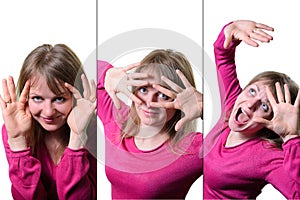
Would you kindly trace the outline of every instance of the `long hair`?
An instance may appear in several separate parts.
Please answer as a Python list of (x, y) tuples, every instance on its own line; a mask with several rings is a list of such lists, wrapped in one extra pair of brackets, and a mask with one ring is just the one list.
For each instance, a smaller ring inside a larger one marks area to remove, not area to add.
[[(83, 90), (83, 86), (81, 81), (80, 76), (84, 73), (82, 65), (79, 59), (73, 51), (67, 46), (63, 44), (57, 44), (53, 46), (49, 44), (44, 44), (34, 49), (26, 58), (23, 63), (20, 73), (17, 85), (17, 94), (19, 97), (25, 85), (26, 81), (37, 75), (44, 77), (46, 81), (48, 86), (53, 93), (59, 96), (62, 92), (62, 85), (63, 87), (65, 82), (75, 86), (82, 94)], [(42, 137), (42, 133), (46, 132), (42, 127), (37, 121), (33, 120), (32, 129), (27, 139), (28, 144), (33, 152), (34, 154), (36, 146), (40, 143)], [(65, 146), (67, 146), (69, 139), (70, 133), (70, 129), (67, 123), (63, 126), (67, 133), (63, 135), (63, 141)]]
[[(256, 82), (260, 81), (264, 81), (265, 85), (270, 87), (272, 94), (276, 100), (278, 102), (275, 85), (276, 82), (279, 82), (282, 90), (283, 94), (285, 93), (284, 88), (284, 84), (288, 84), (289, 91), (291, 96), (291, 103), (294, 104), (296, 99), (299, 87), (290, 77), (283, 73), (272, 71), (267, 71), (260, 73), (253, 78), (246, 86), (245, 88), (250, 85)], [(282, 148), (282, 145), (283, 141), (280, 136), (271, 130), (266, 128), (262, 128), (258, 133), (258, 134), (261, 138), (271, 142), (272, 143), (278, 148)]]
[[(160, 79), (162, 75), (166, 77), (183, 88), (185, 88), (180, 78), (176, 73), (176, 69), (180, 70), (188, 80), (192, 86), (196, 88), (194, 77), (191, 65), (187, 59), (182, 53), (169, 49), (159, 49), (151, 52), (141, 61), (141, 67), (137, 68), (136, 72), (146, 72)], [(176, 110), (175, 114), (170, 120), (166, 122), (162, 130), (168, 133), (170, 137), (170, 141), (174, 144), (177, 144), (186, 134), (190, 132), (195, 131), (196, 127), (195, 121), (191, 121), (186, 123), (179, 131), (175, 132), (175, 126), (177, 122), (181, 119), (184, 114), (180, 110)], [(122, 128), (122, 137), (128, 137), (136, 135), (140, 129), (140, 120), (136, 112), (135, 104), (132, 103), (129, 117), (125, 123)], [(159, 83), (170, 90), (173, 90), (169, 86), (162, 81)], [(132, 89), (134, 94), (136, 92), (136, 88), (134, 86)]]

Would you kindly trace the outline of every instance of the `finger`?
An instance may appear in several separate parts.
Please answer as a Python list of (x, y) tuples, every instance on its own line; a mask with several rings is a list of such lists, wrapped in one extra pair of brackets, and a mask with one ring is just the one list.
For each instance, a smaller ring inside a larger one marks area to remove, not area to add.
[(285, 100), (286, 103), (291, 103), (291, 97), (288, 85), (286, 84), (284, 84), (284, 88)]
[(136, 67), (140, 66), (140, 62), (136, 62), (138, 63), (134, 63), (124, 67), (123, 70), (124, 71), (128, 71)]
[(83, 92), (83, 97), (87, 99), (90, 97), (91, 93), (89, 84), (87, 79), (85, 75), (83, 74), (82, 73), (81, 78), (82, 82), (84, 91)]
[(149, 77), (149, 74), (145, 73), (127, 73), (127, 77), (130, 79), (144, 79)]
[(71, 85), (67, 83), (65, 83), (65, 87), (67, 87), (67, 88), (73, 95), (75, 99), (81, 99), (82, 97), (80, 93), (76, 88)]
[(113, 103), (117, 109), (120, 109), (121, 108), (120, 101), (116, 94), (115, 93), (111, 93), (110, 96), (113, 102)]
[(263, 38), (264, 36), (264, 42), (270, 42), (268, 41), (273, 40), (273, 37), (264, 31), (260, 29), (254, 29), (253, 32), (256, 33), (260, 34)]
[(250, 36), (254, 33), (250, 33), (249, 37), (247, 34), (241, 34), (241, 40), (245, 42), (247, 44), (254, 47), (258, 47), (259, 46), (258, 43), (251, 39), (252, 37)]
[(5, 109), (7, 105), (1, 95), (0, 96), (0, 100), (1, 110)]
[(150, 102), (150, 106), (153, 107), (161, 108), (165, 108), (169, 109), (170, 108), (175, 108), (175, 106), (174, 102)]
[(269, 87), (270, 86), (266, 86), (266, 91), (268, 99), (272, 107), (274, 107), (277, 103)]
[(10, 93), (9, 94), (7, 79), (3, 79), (2, 82), (3, 95), (3, 99), (6, 103), (7, 102), (11, 100)]
[(182, 81), (184, 85), (186, 88), (191, 87), (192, 87), (192, 86), (188, 80), (181, 71), (177, 69), (176, 72)]
[(30, 80), (27, 80), (23, 89), (20, 95), (19, 102), (24, 103), (25, 103), (29, 100), (28, 99), (30, 88)]
[(300, 104), (300, 91), (299, 89), (297, 95), (294, 105), (295, 107), (299, 108)]
[(250, 38), (257, 40), (261, 42), (269, 42), (270, 40), (268, 38), (261, 34), (257, 32), (253, 32), (250, 34)]
[(176, 94), (172, 91), (159, 85), (155, 84), (153, 84), (153, 88), (164, 94), (173, 99), (177, 98), (176, 97)]
[(175, 130), (177, 131), (189, 120), (185, 117), (184, 117), (178, 121), (175, 126)]
[(141, 105), (142, 104), (142, 100), (135, 95), (129, 91), (128, 92), (126, 95), (131, 99), (131, 100), (137, 104)]
[(260, 23), (256, 23), (255, 25), (257, 28), (264, 29), (270, 31), (274, 31), (274, 28), (271, 27), (265, 24)]
[(160, 78), (175, 91), (178, 93), (180, 93), (183, 89), (175, 83), (171, 81), (171, 80), (164, 76), (163, 76)]
[(223, 46), (226, 50), (228, 48), (232, 40), (232, 36), (227, 33), (228, 32), (224, 30), (225, 40), (223, 44)]
[(271, 123), (272, 122), (268, 120), (260, 117), (257, 117), (253, 118), (253, 121), (260, 124), (264, 125), (266, 128), (271, 129), (272, 128)]
[(93, 79), (89, 82), (91, 82), (91, 93), (90, 100), (95, 101), (96, 99), (97, 92), (96, 85), (95, 81)]
[(280, 86), (280, 83), (278, 82), (276, 82), (275, 85), (277, 95), (278, 101), (279, 102), (284, 102), (284, 96)]
[(11, 99), (10, 98), (11, 102), (16, 102), (16, 90), (14, 81), (12, 76), (9, 76), (8, 82), (9, 81), (8, 87)]
[(140, 80), (128, 80), (127, 83), (128, 86), (138, 86), (136, 87), (148, 85), (148, 81)]

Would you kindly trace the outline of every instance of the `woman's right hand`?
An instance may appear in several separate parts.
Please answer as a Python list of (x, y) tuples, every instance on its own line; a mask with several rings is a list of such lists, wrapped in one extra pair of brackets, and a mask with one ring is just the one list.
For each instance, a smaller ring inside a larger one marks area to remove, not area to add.
[(0, 96), (0, 103), (4, 122), (8, 135), (8, 140), (11, 150), (21, 150), (27, 148), (27, 144), (26, 139), (30, 131), (32, 124), (32, 117), (27, 104), (28, 100), (28, 96), (30, 88), (30, 81), (27, 81), (25, 85), (18, 101), (17, 102), (16, 91), (14, 81), (12, 77), (7, 78), (9, 79), (3, 79), (2, 84), (3, 92), (3, 96), (4, 97)]
[(145, 85), (149, 82), (142, 80), (148, 77), (149, 76), (145, 73), (126, 73), (130, 70), (141, 65), (138, 63), (124, 67), (116, 68), (112, 68), (108, 70), (105, 77), (105, 81), (104, 85), (105, 89), (109, 95), (111, 97), (114, 104), (119, 110), (121, 107), (120, 99), (117, 97), (117, 93), (121, 92), (131, 99), (134, 103), (140, 104), (143, 102), (127, 88), (133, 86), (137, 86), (137, 87)]
[(272, 36), (265, 32), (265, 30), (268, 31), (273, 31), (275, 30), (271, 27), (267, 25), (248, 20), (237, 20), (225, 27), (224, 32), (225, 35), (224, 48), (228, 48), (228, 47), (233, 39), (236, 40), (240, 40), (251, 46), (258, 47), (258, 43), (255, 41), (266, 42), (270, 42), (273, 38)]

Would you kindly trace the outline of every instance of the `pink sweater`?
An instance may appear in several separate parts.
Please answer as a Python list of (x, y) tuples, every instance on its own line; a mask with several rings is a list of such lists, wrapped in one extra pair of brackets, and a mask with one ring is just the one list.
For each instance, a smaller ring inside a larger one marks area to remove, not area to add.
[(79, 200), (77, 199), (87, 200), (96, 199), (96, 189), (97, 185), (96, 180), (97, 174), (96, 159), (85, 149), (73, 150), (67, 147), (58, 165), (54, 164), (50, 155), (44, 143), (41, 146), (37, 151), (37, 156), (32, 156), (30, 152), (30, 148), (20, 151), (14, 151), (10, 150), (7, 140), (8, 140), (7, 132), (4, 125), (2, 131), (2, 137), (9, 166), (9, 176), (12, 183), (12, 195), (15, 200), (27, 200), (36, 199), (40, 200), (49, 199), (53, 200), (57, 199), (66, 200)]
[(276, 188), (287, 198), (292, 199), (300, 199), (300, 137), (291, 139), (283, 144), (283, 150), (276, 148), (272, 148), (268, 142), (259, 138), (254, 138), (234, 147), (225, 147), (226, 140), (230, 131), (225, 119), (233, 106), (236, 99), (242, 90), (237, 79), (236, 68), (234, 59), (236, 46), (240, 43), (237, 41), (233, 41), (228, 49), (223, 49), (223, 43), (225, 39), (223, 29), (214, 45), (215, 49), (215, 56), (218, 73), (223, 115), (220, 120), (205, 140), (205, 153), (206, 155), (204, 165), (204, 199), (254, 199), (261, 193), (261, 189), (268, 183), (272, 184)]
[(105, 62), (98, 60), (98, 115), (103, 123), (106, 137), (106, 174), (112, 186), (112, 199), (184, 199), (190, 187), (196, 179), (202, 175), (202, 157), (201, 153), (202, 143), (202, 134), (198, 133), (190, 133), (179, 145), (184, 152), (175, 153), (171, 148), (168, 141), (157, 148), (150, 151), (140, 151), (135, 144), (133, 137), (120, 139), (121, 126), (128, 117), (129, 109), (124, 103), (121, 110), (116, 110), (111, 99), (104, 88), (104, 80), (106, 71), (113, 66)]

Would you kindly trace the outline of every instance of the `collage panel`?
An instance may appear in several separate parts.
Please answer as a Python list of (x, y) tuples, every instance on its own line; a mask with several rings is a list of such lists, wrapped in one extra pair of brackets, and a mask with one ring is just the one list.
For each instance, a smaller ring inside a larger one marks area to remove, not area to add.
[[(1, 24), (2, 28), (0, 41), (2, 54), (0, 91), (1, 97), (0, 101), (2, 113), (0, 119), (2, 134), (0, 146), (1, 199), (96, 199), (97, 180), (96, 163), (96, 145), (83, 148), (86, 144), (90, 144), (90, 138), (87, 142), (84, 133), (87, 125), (96, 142), (96, 117), (95, 113), (96, 89), (92, 89), (92, 84), (86, 80), (96, 79), (96, 1), (85, 2), (76, 0), (71, 2), (67, 1), (41, 1), (30, 0), (26, 1), (11, 1), (1, 2), (0, 11)], [(87, 95), (82, 94), (90, 89), (94, 91)], [(88, 121), (95, 121), (93, 125)]]

